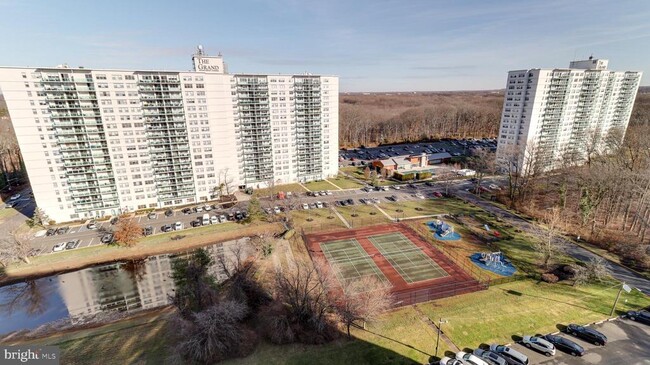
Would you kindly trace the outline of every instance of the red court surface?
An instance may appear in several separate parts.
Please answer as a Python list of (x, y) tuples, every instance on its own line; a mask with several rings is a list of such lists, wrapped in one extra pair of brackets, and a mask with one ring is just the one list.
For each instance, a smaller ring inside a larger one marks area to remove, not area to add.
[[(440, 251), (427, 242), (408, 226), (398, 223), (378, 225), (363, 228), (311, 234), (305, 235), (305, 243), (312, 259), (321, 259), (327, 262), (327, 258), (320, 245), (334, 241), (349, 239), (356, 240), (392, 285), (392, 289), (396, 302), (396, 306), (403, 306), (484, 289), (484, 286), (459, 267)], [(398, 232), (403, 235), (447, 273), (445, 276), (408, 283), (390, 262), (381, 254), (368, 237), (394, 233)]]

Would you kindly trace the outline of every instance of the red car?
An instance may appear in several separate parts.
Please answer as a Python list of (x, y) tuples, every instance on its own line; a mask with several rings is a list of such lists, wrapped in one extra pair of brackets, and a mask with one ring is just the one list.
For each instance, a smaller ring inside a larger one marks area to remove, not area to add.
[(442, 196), (443, 195), (439, 192), (433, 192), (433, 195), (438, 198), (441, 198)]

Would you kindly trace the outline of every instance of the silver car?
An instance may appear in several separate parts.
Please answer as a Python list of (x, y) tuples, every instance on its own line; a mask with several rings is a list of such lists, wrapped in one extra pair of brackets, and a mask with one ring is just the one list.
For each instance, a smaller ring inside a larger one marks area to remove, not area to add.
[(547, 356), (554, 356), (556, 352), (555, 346), (546, 340), (540, 337), (530, 336), (524, 336), (522, 342), (526, 347), (533, 349), (542, 353)]
[(488, 350), (479, 349), (474, 349), (473, 354), (486, 362), (491, 365), (508, 365), (507, 361), (496, 353)]

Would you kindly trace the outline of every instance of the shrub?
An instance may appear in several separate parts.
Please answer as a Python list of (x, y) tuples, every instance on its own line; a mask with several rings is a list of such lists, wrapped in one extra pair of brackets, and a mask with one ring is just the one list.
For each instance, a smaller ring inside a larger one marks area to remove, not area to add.
[(548, 273), (544, 273), (541, 278), (542, 280), (543, 281), (549, 283), (557, 283), (559, 280), (558, 276), (554, 275), (556, 274)]
[(418, 180), (422, 180), (426, 179), (431, 178), (432, 174), (429, 172), (421, 172), (417, 174), (417, 178)]

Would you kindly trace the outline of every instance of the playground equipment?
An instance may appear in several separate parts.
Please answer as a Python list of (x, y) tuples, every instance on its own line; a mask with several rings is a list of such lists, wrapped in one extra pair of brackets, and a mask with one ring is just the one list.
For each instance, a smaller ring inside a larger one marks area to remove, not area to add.
[(427, 222), (427, 226), (434, 232), (434, 237), (441, 240), (456, 240), (460, 239), (460, 234), (454, 231), (453, 227), (438, 219), (430, 222)]
[(481, 257), (480, 260), (485, 263), (486, 266), (504, 266), (504, 258), (502, 252), (498, 251), (500, 252), (485, 252), (481, 253)]
[(483, 269), (488, 270), (500, 275), (505, 276), (511, 276), (516, 272), (516, 268), (512, 264), (504, 255), (502, 252), (499, 251), (495, 252), (485, 252), (475, 253), (470, 256), (471, 261), (476, 265)]

